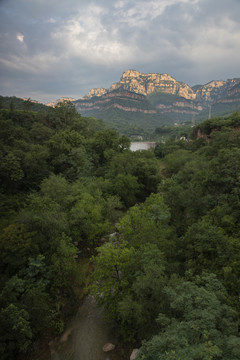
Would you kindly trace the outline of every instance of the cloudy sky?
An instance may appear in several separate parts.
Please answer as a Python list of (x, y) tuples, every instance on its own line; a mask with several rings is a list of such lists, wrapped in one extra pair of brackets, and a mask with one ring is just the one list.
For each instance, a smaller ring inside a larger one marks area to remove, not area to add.
[(63, 96), (69, 96), (79, 99), (94, 87), (108, 87), (119, 80), (123, 72), (128, 69), (134, 69), (146, 73), (168, 73), (177, 79), (190, 85), (203, 84), (213, 80), (240, 77), (240, 0), (40, 0), (0, 0), (0, 95), (9, 96), (30, 97), (45, 103)]

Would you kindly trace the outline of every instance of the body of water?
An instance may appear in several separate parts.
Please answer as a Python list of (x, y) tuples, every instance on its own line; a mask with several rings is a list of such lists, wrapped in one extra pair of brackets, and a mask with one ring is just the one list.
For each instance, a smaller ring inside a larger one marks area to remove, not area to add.
[(156, 143), (154, 142), (131, 142), (130, 149), (131, 151), (144, 150), (148, 150), (152, 148), (155, 148)]

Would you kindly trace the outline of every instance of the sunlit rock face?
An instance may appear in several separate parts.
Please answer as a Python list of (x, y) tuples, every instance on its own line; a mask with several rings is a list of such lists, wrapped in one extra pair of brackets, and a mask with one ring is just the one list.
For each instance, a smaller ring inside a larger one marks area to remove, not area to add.
[(84, 116), (93, 116), (103, 120), (121, 132), (129, 126), (133, 127), (133, 134), (137, 131), (135, 128), (140, 127), (149, 131), (154, 131), (156, 127), (166, 124), (185, 123), (189, 123), (193, 124), (197, 121), (205, 119), (211, 116), (220, 116), (226, 113), (230, 113), (240, 109), (240, 78), (225, 80), (215, 80), (203, 85), (196, 85), (192, 87), (185, 83), (177, 80), (169, 74), (163, 73), (149, 73), (145, 74), (136, 70), (128, 70), (124, 71), (119, 81), (111, 85), (108, 89), (102, 88), (93, 88), (81, 99), (74, 101), (77, 111)]
[(82, 98), (86, 99), (96, 96), (98, 97), (103, 95), (108, 92), (107, 91), (105, 88), (94, 88), (92, 89)]
[(58, 103), (62, 103), (70, 101), (71, 102), (75, 101), (77, 100), (71, 97), (60, 97), (62, 98), (58, 99), (54, 102), (50, 102), (44, 105), (51, 107), (55, 107)]
[(155, 73), (144, 74), (135, 70), (126, 70), (123, 74), (119, 82), (115, 83), (110, 87), (109, 92), (120, 88), (126, 90), (145, 95), (149, 95), (155, 91), (158, 91), (170, 94), (181, 96), (186, 98), (192, 100), (196, 98), (196, 93), (186, 84), (178, 81), (171, 76), (167, 74), (163, 74)]
[(109, 89), (101, 88), (95, 88), (90, 90), (82, 99), (88, 99), (97, 96), (99, 97), (107, 93), (117, 90), (124, 90), (147, 96), (157, 91), (162, 93), (175, 95), (184, 98), (188, 100), (205, 101), (218, 100), (224, 96), (228, 95), (232, 88), (240, 84), (240, 78), (225, 80), (227, 81), (219, 80), (214, 80), (204, 85), (198, 85), (191, 87), (186, 83), (178, 81), (169, 74), (151, 73), (145, 74), (138, 71), (129, 69), (124, 72), (119, 82), (113, 83)]

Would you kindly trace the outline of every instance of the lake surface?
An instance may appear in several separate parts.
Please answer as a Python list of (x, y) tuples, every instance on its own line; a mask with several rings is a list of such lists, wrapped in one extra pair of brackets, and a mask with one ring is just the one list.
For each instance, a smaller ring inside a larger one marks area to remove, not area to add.
[(152, 148), (155, 148), (156, 143), (154, 142), (131, 142), (130, 149), (131, 151), (144, 150), (148, 150)]

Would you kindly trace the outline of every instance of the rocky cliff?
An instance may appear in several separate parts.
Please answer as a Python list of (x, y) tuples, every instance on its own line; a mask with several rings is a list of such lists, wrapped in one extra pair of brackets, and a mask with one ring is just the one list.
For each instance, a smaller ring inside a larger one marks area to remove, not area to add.
[(228, 96), (229, 92), (231, 92), (231, 89), (237, 85), (240, 84), (240, 79), (230, 79), (226, 81), (220, 80), (216, 81), (212, 81), (204, 85), (193, 87), (193, 91), (194, 89), (196, 94), (196, 99), (202, 101), (212, 101), (221, 99)]
[(105, 94), (106, 92), (107, 94), (107, 90), (104, 88), (94, 88), (90, 90), (83, 98), (84, 99), (88, 99), (92, 97), (99, 96), (101, 96)]
[(58, 99), (54, 102), (50, 102), (44, 105), (51, 107), (55, 107), (58, 103), (62, 103), (68, 101), (73, 102), (77, 100), (71, 97), (63, 97), (59, 99)]
[(184, 97), (184, 98), (192, 100), (196, 99), (196, 95), (194, 92), (186, 83), (179, 82), (171, 76), (167, 74), (152, 73), (148, 74), (144, 74), (139, 72), (135, 70), (126, 70), (123, 74), (119, 82), (115, 83), (110, 87), (109, 91), (120, 89), (126, 90), (141, 94), (146, 96), (156, 91)]
[(100, 88), (92, 89), (82, 99), (88, 99), (92, 97), (98, 96), (98, 97), (116, 90), (123, 91), (124, 90), (147, 96), (155, 92), (159, 92), (178, 96), (188, 100), (192, 100), (196, 102), (200, 101), (201, 102), (218, 100), (228, 95), (229, 91), (240, 84), (240, 78), (225, 80), (227, 81), (219, 80), (214, 80), (204, 85), (196, 85), (191, 88), (188, 84), (178, 81), (170, 75), (167, 74), (153, 73), (144, 74), (135, 70), (127, 70), (123, 73), (119, 82), (112, 84), (109, 89)]
[(141, 126), (144, 126), (144, 121), (151, 125), (151, 129), (164, 123), (171, 123), (196, 120), (208, 118), (210, 106), (212, 116), (235, 111), (240, 109), (240, 78), (225, 80), (214, 80), (204, 85), (197, 85), (191, 88), (188, 84), (178, 81), (170, 75), (166, 74), (154, 73), (144, 74), (135, 70), (127, 70), (122, 75), (119, 81), (111, 85), (109, 89), (101, 88), (92, 89), (81, 99), (74, 102), (77, 109), (82, 115), (93, 116), (105, 120), (110, 124), (123, 122), (126, 124), (137, 125), (141, 117)]

